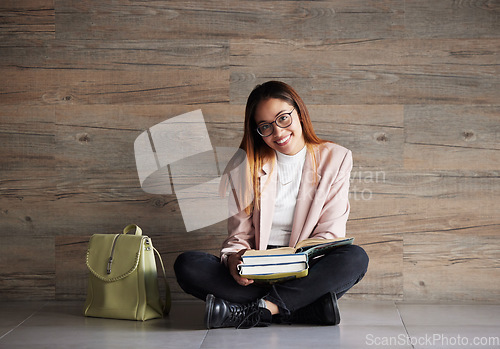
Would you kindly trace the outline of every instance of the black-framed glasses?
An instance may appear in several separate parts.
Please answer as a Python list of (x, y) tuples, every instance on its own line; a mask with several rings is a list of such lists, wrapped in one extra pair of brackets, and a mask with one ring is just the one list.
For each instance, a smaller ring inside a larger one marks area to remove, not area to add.
[(292, 123), (293, 119), (291, 114), (292, 114), (295, 109), (293, 107), (292, 111), (284, 113), (281, 114), (276, 117), (275, 121), (268, 123), (266, 122), (259, 124), (256, 130), (261, 137), (267, 137), (273, 134), (274, 130), (273, 123), (277, 125), (277, 126), (281, 128), (285, 128), (289, 127)]

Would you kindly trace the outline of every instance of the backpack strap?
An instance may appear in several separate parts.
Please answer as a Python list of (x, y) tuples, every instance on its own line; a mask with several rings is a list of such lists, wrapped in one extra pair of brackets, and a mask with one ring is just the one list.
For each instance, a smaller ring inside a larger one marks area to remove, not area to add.
[[(171, 306), (171, 295), (169, 285), (167, 280), (166, 273), (163, 262), (162, 258), (158, 250), (154, 246), (153, 249), (157, 256), (160, 263), (162, 274), (164, 280), (165, 286), (165, 301), (163, 307), (163, 314), (166, 315), (169, 313)], [(126, 234), (135, 229), (135, 235), (142, 236), (142, 229), (138, 225), (134, 224), (130, 224), (125, 227), (122, 234)]]
[(142, 236), (142, 230), (138, 225), (134, 224), (129, 224), (131, 225), (127, 225), (123, 230), (123, 234), (126, 234), (133, 230), (135, 230), (135, 235), (140, 236)]
[(171, 295), (169, 285), (167, 279), (165, 270), (163, 262), (160, 254), (157, 249), (153, 247), (153, 249), (155, 252), (160, 262), (160, 264), (165, 285), (165, 302), (163, 308), (163, 314), (166, 315), (169, 313), (171, 306)]

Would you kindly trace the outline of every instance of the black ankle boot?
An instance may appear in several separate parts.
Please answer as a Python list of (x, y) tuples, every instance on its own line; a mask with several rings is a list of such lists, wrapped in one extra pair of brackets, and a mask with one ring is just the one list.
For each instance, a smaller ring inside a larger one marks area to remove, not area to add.
[(336, 294), (334, 293), (327, 293), (316, 301), (292, 313), (290, 317), (284, 320), (284, 322), (305, 324), (328, 325), (336, 325), (340, 323), (340, 314), (338, 308)]
[(217, 298), (211, 294), (209, 294), (206, 299), (205, 325), (208, 329), (215, 328), (229, 327), (244, 328), (250, 328), (256, 326), (262, 327), (271, 325), (272, 316), (269, 310), (260, 306), (260, 300), (244, 305), (233, 303)]

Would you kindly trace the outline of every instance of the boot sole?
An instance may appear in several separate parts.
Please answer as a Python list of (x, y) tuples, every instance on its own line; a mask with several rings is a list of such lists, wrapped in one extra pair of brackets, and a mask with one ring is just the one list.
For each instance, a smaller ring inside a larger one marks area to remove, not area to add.
[(206, 305), (204, 321), (205, 326), (207, 329), (211, 329), (212, 327), (211, 321), (210, 321), (212, 317), (213, 307), (215, 297), (211, 294), (208, 294), (206, 298)]
[(332, 325), (338, 325), (340, 322), (340, 313), (338, 307), (337, 298), (335, 293), (332, 292), (330, 293), (335, 317), (334, 322)]

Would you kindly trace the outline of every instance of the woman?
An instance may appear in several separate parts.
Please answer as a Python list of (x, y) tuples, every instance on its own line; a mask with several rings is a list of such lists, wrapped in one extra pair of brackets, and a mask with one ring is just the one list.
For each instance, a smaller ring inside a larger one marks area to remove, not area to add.
[(253, 199), (252, 204), (228, 219), (228, 237), (223, 244), (220, 258), (203, 252), (192, 251), (183, 253), (177, 258), (174, 267), (179, 285), (188, 293), (206, 301), (205, 323), (207, 328), (267, 326), (273, 322), (337, 325), (340, 319), (336, 301), (365, 275), (369, 258), (361, 247), (354, 245), (342, 246), (334, 249), (310, 265), (308, 277), (267, 285), (258, 284), (239, 276), (237, 268), (245, 249), (266, 249), (284, 246), (294, 246), (297, 242), (311, 237), (328, 239), (345, 236), (347, 220), (350, 208), (348, 200), (349, 180), (352, 167), (352, 156), (350, 151), (336, 144), (319, 139), (314, 132), (306, 106), (293, 88), (282, 82), (270, 81), (256, 87), (248, 97), (245, 114), (244, 134), (240, 147), (246, 153), (248, 166), (247, 185), (238, 185), (237, 191)]

